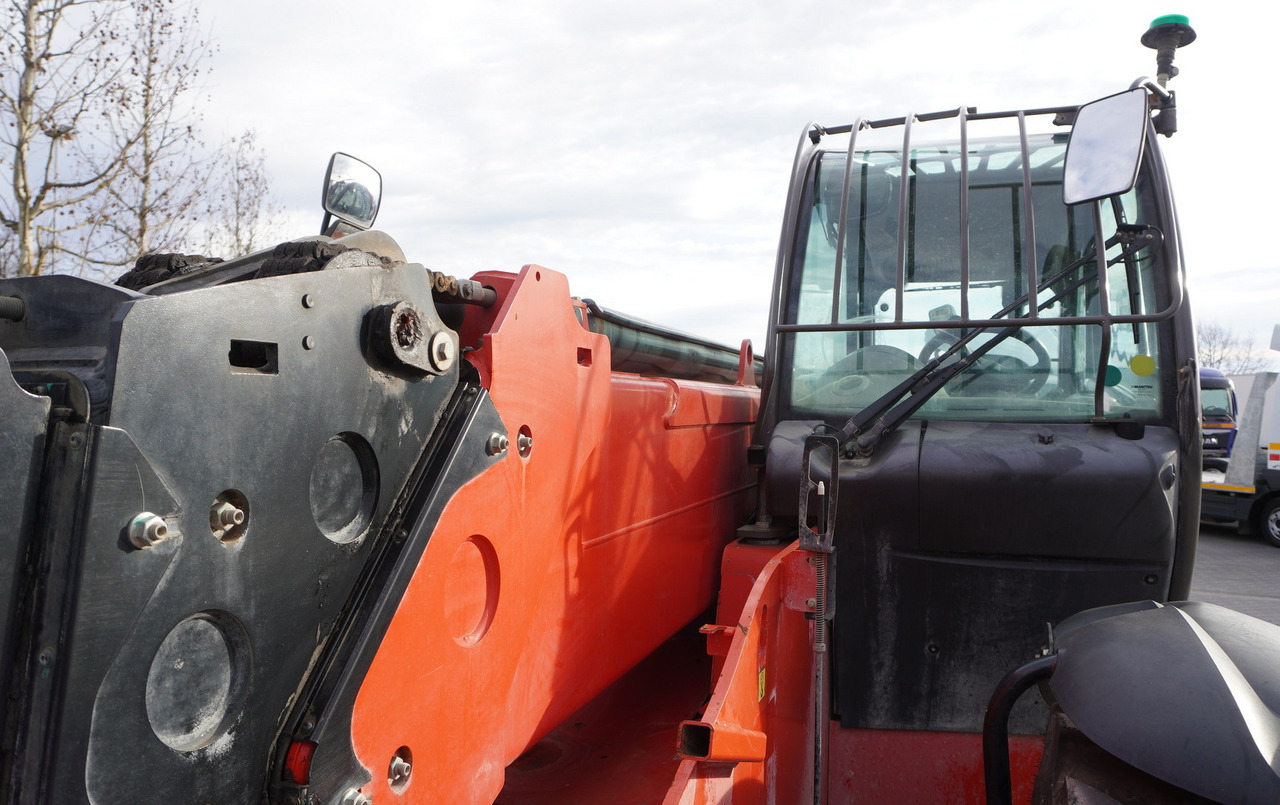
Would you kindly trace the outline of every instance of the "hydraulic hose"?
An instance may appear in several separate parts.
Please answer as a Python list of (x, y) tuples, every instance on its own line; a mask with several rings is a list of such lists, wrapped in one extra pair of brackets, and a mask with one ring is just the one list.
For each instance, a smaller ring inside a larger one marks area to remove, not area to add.
[(1051, 676), (1056, 668), (1057, 654), (1052, 654), (1032, 661), (1011, 672), (1002, 679), (992, 697), (986, 711), (983, 730), (983, 759), (987, 805), (1012, 805), (1011, 777), (1009, 755), (1008, 718), (1017, 699), (1033, 685)]

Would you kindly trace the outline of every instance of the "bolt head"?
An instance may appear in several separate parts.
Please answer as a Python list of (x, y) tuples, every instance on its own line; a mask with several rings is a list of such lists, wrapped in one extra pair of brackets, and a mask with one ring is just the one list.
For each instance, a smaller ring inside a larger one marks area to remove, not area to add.
[(447, 331), (438, 331), (431, 337), (429, 352), (429, 356), (432, 366), (438, 371), (446, 371), (452, 366), (456, 358), (457, 350), (452, 338)]

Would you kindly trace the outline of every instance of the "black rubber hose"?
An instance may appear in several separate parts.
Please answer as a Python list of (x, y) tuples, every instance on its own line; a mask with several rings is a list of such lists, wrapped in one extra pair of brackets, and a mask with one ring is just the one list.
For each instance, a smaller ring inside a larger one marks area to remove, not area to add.
[(21, 321), (25, 315), (25, 304), (22, 298), (14, 296), (0, 296), (0, 319), (6, 319), (14, 321)]
[(992, 697), (986, 711), (983, 730), (983, 757), (987, 805), (1012, 805), (1011, 778), (1009, 756), (1008, 721), (1012, 709), (1017, 699), (1033, 685), (1050, 677), (1056, 668), (1057, 655), (1049, 655), (1030, 662), (1011, 672), (1002, 679)]

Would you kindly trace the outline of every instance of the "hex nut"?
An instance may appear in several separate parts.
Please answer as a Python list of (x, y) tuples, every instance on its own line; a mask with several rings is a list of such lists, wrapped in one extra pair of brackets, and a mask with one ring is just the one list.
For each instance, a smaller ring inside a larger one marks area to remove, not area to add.
[(244, 522), (244, 512), (229, 502), (222, 502), (213, 508), (211, 520), (219, 528), (227, 528), (239, 525)]
[(136, 547), (140, 549), (148, 548), (171, 537), (172, 533), (163, 519), (151, 512), (141, 512), (134, 517), (128, 528), (128, 536), (131, 543)]
[(372, 805), (372, 798), (358, 789), (354, 788), (347, 790), (341, 800), (341, 805)]
[(221, 493), (211, 502), (208, 515), (209, 526), (213, 536), (222, 543), (227, 544), (235, 543), (245, 534), (249, 524), (250, 514), (249, 501), (238, 490), (228, 489)]
[(494, 432), (490, 435), (486, 444), (486, 453), (491, 456), (497, 455), (504, 452), (508, 449), (509, 443), (508, 437), (503, 434)]
[(388, 783), (394, 789), (401, 789), (407, 785), (412, 772), (412, 765), (407, 759), (398, 754), (393, 757), (389, 766), (388, 777)]

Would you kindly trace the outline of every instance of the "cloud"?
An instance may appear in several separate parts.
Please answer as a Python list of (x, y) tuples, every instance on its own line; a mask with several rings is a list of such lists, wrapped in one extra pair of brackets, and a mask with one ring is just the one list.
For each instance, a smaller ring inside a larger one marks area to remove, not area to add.
[[(985, 111), (1083, 102), (1125, 88), (1135, 76), (1154, 71), (1153, 53), (1136, 42), (1154, 14), (1139, 7), (1084, 0), (1063, 15), (1061, 8), (1013, 2), (836, 4), (663, 0), (639, 5), (581, 0), (366, 3), (357, 15), (347, 4), (231, 0), (219, 6), (213, 32), (221, 47), (212, 80), (209, 122), (229, 133), (255, 126), (285, 202), (294, 209), (317, 210), (318, 183), (330, 151), (343, 149), (376, 164), (384, 173), (386, 192), (380, 226), (394, 233), (411, 256), (450, 272), (516, 268), (532, 260), (566, 272), (574, 288), (634, 315), (737, 343), (740, 333), (761, 340), (791, 158), (804, 122), (846, 123), (860, 113), (879, 118), (974, 104)], [(1251, 222), (1276, 220), (1273, 167), (1245, 163), (1248, 145), (1222, 123), (1249, 120), (1248, 131), (1273, 131), (1277, 113), (1257, 99), (1249, 77), (1266, 75), (1265, 53), (1250, 51), (1233, 8), (1224, 7), (1197, 9), (1198, 40), (1178, 55), (1182, 131), (1168, 149), (1179, 198), (1189, 270), (1198, 279), (1237, 265), (1253, 269), (1230, 283), (1242, 305), (1269, 282), (1274, 251), (1246, 233)], [(1255, 12), (1250, 28), (1274, 27), (1280, 11)]]

